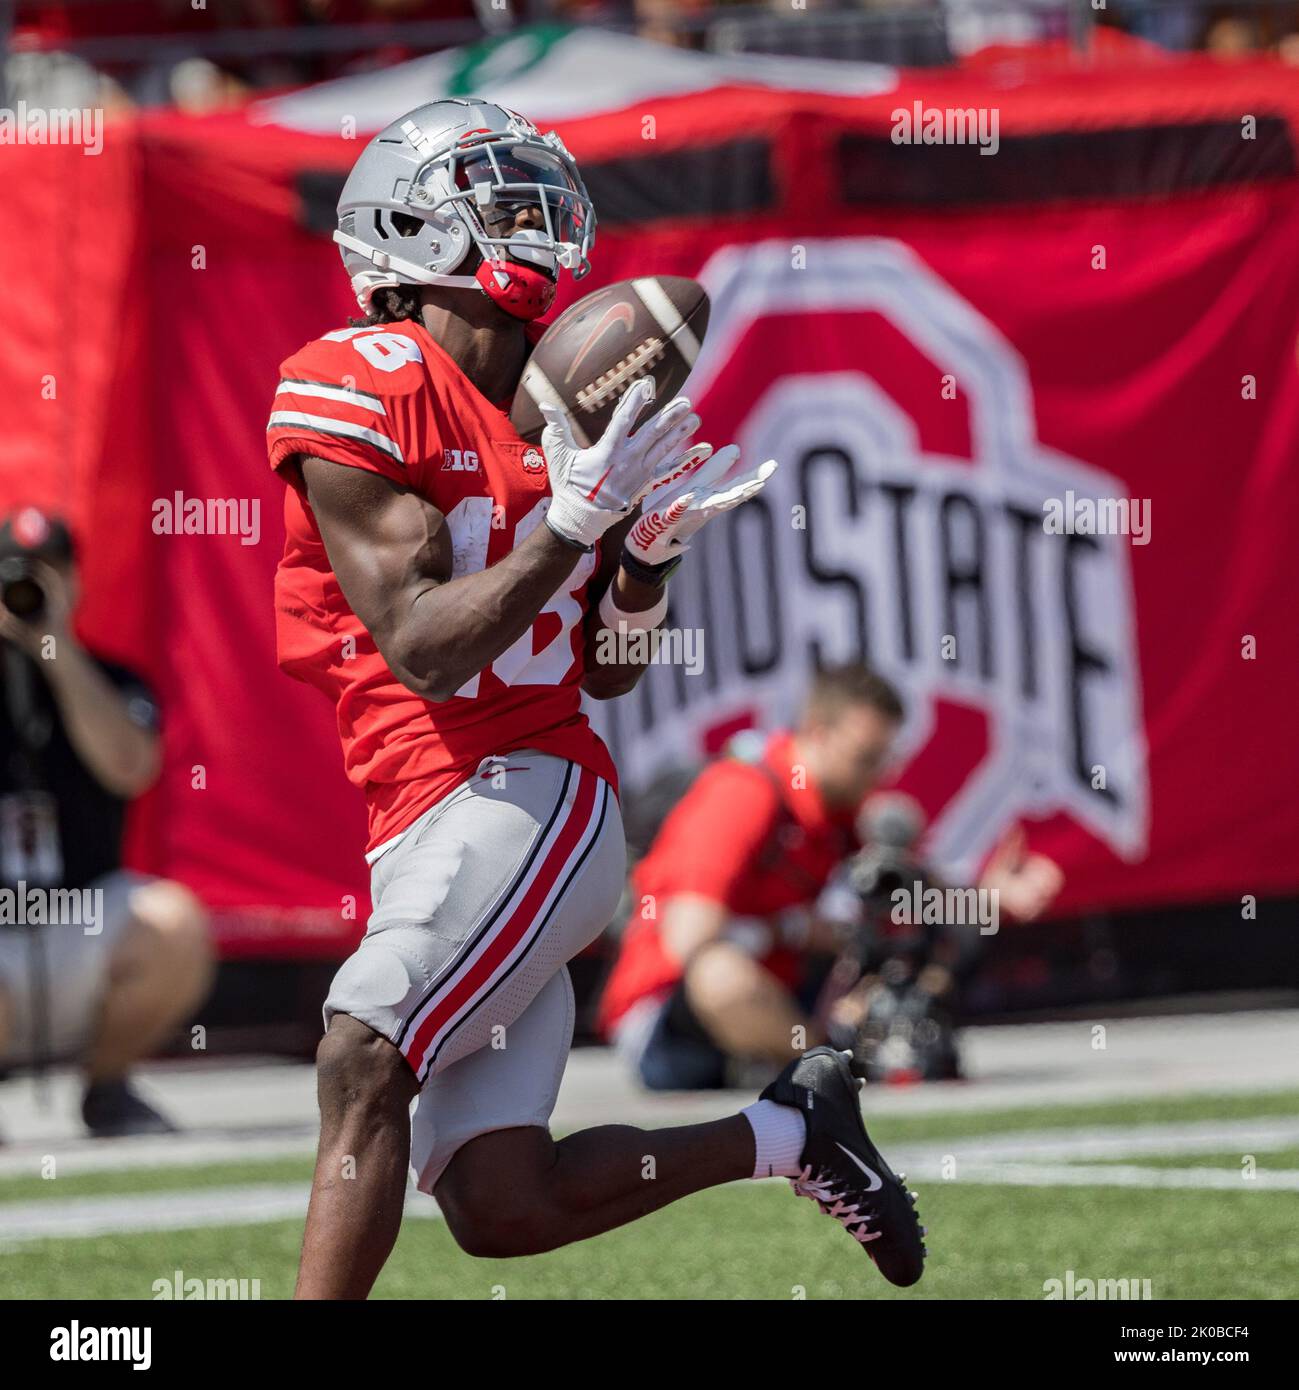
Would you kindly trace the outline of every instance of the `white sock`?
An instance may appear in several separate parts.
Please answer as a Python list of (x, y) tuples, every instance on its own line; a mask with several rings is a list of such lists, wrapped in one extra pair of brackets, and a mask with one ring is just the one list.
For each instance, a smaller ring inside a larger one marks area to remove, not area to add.
[(768, 1100), (759, 1100), (741, 1111), (753, 1129), (755, 1138), (755, 1154), (754, 1179), (777, 1176), (796, 1177), (802, 1170), (800, 1155), (806, 1139), (806, 1125), (798, 1109)]

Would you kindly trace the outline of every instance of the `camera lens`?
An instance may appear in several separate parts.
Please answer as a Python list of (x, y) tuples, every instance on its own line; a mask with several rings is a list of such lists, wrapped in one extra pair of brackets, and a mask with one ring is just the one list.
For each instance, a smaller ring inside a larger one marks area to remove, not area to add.
[(33, 572), (30, 562), (20, 557), (12, 557), (0, 563), (0, 598), (7, 609), (20, 619), (29, 620), (38, 617), (44, 606), (45, 594)]

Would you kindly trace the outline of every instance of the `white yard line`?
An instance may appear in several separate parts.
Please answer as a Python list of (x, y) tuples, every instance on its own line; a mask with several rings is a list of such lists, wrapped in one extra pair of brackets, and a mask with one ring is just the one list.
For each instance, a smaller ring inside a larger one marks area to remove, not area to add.
[[(308, 1193), (304, 1184), (269, 1184), (253, 1186), (0, 1204), (0, 1252), (7, 1253), (33, 1241), (231, 1226), (248, 1226), (304, 1218)], [(1125, 1165), (1085, 1166), (1067, 1164), (973, 1163), (958, 1160), (950, 1178), (941, 1162), (911, 1154), (903, 1158), (910, 1182), (943, 1182), (1037, 1187), (1074, 1186), (1253, 1191), (1299, 1191), (1299, 1170), (1258, 1171), (1252, 1180), (1233, 1170), (1208, 1168), (1168, 1169)], [(405, 1209), (408, 1217), (429, 1219), (441, 1216), (435, 1201), (411, 1192)]]
[(1299, 1170), (1257, 1170), (1253, 1178), (1247, 1180), (1239, 1170), (1212, 1168), (1162, 1168), (1119, 1165), (1024, 1164), (963, 1164), (958, 1161), (953, 1176), (945, 1179), (943, 1167), (926, 1161), (906, 1167), (908, 1183), (953, 1181), (958, 1183), (1021, 1186), (1088, 1186), (1259, 1191), (1299, 1191)]
[(57, 1176), (163, 1167), (180, 1167), (245, 1162), (314, 1155), (316, 1147), (315, 1128), (296, 1134), (273, 1136), (255, 1132), (219, 1131), (105, 1140), (82, 1139), (53, 1141), (45, 1144), (31, 1142), (0, 1149), (0, 1178), (31, 1176), (47, 1178), (51, 1160)]
[(1047, 1162), (1161, 1155), (1251, 1153), (1299, 1145), (1299, 1116), (1247, 1120), (1178, 1122), (1129, 1126), (1115, 1125), (1013, 1132), (899, 1146), (896, 1160), (891, 1147), (886, 1155), (893, 1166), (910, 1170), (910, 1165), (953, 1155), (962, 1163), (988, 1163), (1033, 1161)]
[[(1081, 1159), (1234, 1152), (1261, 1153), (1299, 1143), (1299, 1117), (1046, 1130), (964, 1138), (890, 1148), (889, 1161), (912, 1182), (951, 1182), (1031, 1186), (1074, 1186), (1299, 1191), (1299, 1171), (1259, 1169), (1247, 1180), (1237, 1168), (1165, 1168), (1077, 1163)], [(281, 1183), (62, 1199), (52, 1196), (21, 1202), (0, 1202), (0, 1250), (36, 1240), (300, 1220), (306, 1212), (307, 1185)], [(259, 1139), (227, 1135), (167, 1137), (97, 1146), (81, 1153), (75, 1161), (60, 1160), (61, 1173), (141, 1166), (179, 1167), (197, 1163), (264, 1159), (312, 1152), (310, 1138)], [(426, 1218), (439, 1214), (432, 1200), (412, 1192), (407, 1214)], [(13, 1173), (40, 1171), (30, 1152), (19, 1163), (5, 1163), (4, 1170)]]
[[(1004, 1159), (1064, 1160), (1200, 1153), (1250, 1152), (1299, 1144), (1299, 1116), (1230, 1121), (1202, 1121), (1129, 1126), (1117, 1125), (1026, 1131), (910, 1144), (901, 1166), (953, 1152), (970, 1162)], [(219, 1131), (106, 1141), (80, 1140), (0, 1148), (0, 1178), (28, 1176), (48, 1177), (50, 1159), (58, 1176), (159, 1167), (182, 1167), (314, 1156), (317, 1132), (313, 1129), (273, 1136), (260, 1132)]]
[[(248, 1186), (0, 1204), (0, 1251), (38, 1240), (263, 1224), (285, 1220), (301, 1220), (305, 1215), (309, 1191), (305, 1184), (267, 1184)], [(428, 1218), (441, 1216), (432, 1198), (411, 1193), (406, 1208), (407, 1217)]]

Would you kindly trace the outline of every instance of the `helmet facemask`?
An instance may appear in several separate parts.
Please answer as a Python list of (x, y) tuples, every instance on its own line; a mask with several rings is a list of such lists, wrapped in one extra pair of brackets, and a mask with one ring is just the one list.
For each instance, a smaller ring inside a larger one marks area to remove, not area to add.
[[(510, 138), (470, 136), (423, 168), (411, 186), (408, 202), (413, 209), (458, 216), (483, 259), (475, 282), (507, 312), (524, 319), (537, 317), (551, 305), (559, 268), (567, 269), (579, 280), (590, 270), (587, 254), (593, 238), (593, 208), (573, 162), (555, 137)], [(540, 226), (518, 228), (516, 215), (521, 208), (535, 209)]]
[[(451, 154), (447, 172), (457, 191), (442, 201), (455, 206), (486, 260), (516, 259), (554, 271), (562, 265), (580, 279), (589, 269), (587, 254), (593, 222), (591, 203), (571, 161), (530, 141), (503, 147), (498, 141)], [(543, 224), (537, 229), (516, 230), (516, 215), (520, 208), (536, 208)]]

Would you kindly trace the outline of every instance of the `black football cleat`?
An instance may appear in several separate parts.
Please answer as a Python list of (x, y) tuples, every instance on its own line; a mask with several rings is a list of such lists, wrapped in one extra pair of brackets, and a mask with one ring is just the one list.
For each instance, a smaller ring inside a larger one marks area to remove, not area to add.
[(823, 1212), (840, 1222), (863, 1246), (887, 1281), (906, 1288), (922, 1278), (926, 1253), (915, 1207), (915, 1199), (874, 1146), (864, 1126), (858, 1099), (859, 1082), (851, 1073), (848, 1053), (820, 1045), (789, 1064), (762, 1093), (761, 1098), (798, 1108), (806, 1123), (806, 1139), (800, 1158), (804, 1170), (791, 1183), (796, 1194), (814, 1199)]

